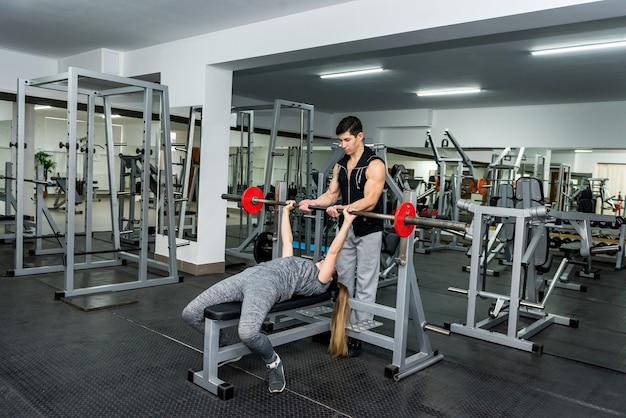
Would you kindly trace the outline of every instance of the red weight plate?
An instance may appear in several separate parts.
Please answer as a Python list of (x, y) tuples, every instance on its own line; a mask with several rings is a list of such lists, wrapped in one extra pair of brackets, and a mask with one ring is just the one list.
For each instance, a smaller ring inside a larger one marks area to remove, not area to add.
[(416, 212), (415, 208), (413, 204), (409, 202), (403, 202), (396, 210), (394, 217), (394, 229), (397, 234), (401, 237), (407, 237), (413, 232), (415, 225), (405, 223), (405, 219), (407, 216), (412, 217), (416, 217)]
[(256, 214), (260, 212), (263, 207), (263, 203), (253, 202), (253, 198), (259, 199), (263, 199), (264, 195), (262, 190), (255, 186), (251, 186), (253, 187), (249, 187), (243, 192), (241, 200), (242, 204), (242, 208), (249, 214)]
[(483, 196), (485, 196), (486, 195), (488, 190), (487, 185), (488, 187), (488, 182), (486, 179), (482, 178), (480, 178), (479, 180), (478, 178), (476, 189), (477, 187), (477, 192)]

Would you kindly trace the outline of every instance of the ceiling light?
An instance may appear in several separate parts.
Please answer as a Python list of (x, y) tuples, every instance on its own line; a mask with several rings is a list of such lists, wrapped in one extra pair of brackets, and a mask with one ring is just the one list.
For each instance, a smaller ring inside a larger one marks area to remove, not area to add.
[(482, 89), (477, 87), (473, 87), (471, 88), (454, 89), (440, 90), (427, 90), (417, 91), (416, 95), (421, 97), (425, 96), (451, 95), (463, 94), (467, 94), (478, 93), (482, 91)]
[(385, 70), (382, 68), (370, 68), (372, 69), (368, 69), (353, 71), (336, 73), (332, 73), (320, 75), (320, 78), (324, 79), (327, 78), (333, 78), (353, 76), (369, 74), (374, 73), (382, 72)]
[(34, 110), (42, 110), (52, 108), (52, 106), (46, 105), (35, 105), (34, 108)]
[(626, 41), (617, 41), (615, 42), (603, 43), (574, 46), (559, 48), (530, 51), (530, 55), (544, 55), (575, 52), (580, 52), (603, 49), (622, 47), (626, 47)]
[(592, 150), (590, 149), (577, 149), (573, 151), (576, 153), (592, 153)]

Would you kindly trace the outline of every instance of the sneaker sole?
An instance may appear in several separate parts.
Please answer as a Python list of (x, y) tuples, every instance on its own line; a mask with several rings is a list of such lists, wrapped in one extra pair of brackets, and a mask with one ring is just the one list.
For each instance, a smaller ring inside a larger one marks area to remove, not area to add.
[(274, 390), (270, 389), (268, 390), (272, 393), (280, 393), (285, 390), (286, 385), (285, 385), (279, 390)]

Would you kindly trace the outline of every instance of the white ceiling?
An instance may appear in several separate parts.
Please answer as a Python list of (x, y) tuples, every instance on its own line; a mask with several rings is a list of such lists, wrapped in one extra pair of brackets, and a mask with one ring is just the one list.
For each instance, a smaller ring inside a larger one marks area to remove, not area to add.
[[(555, 57), (531, 57), (527, 51), (533, 48), (626, 39), (626, 0), (608, 0), (576, 7), (429, 30), (284, 55), (274, 60), (269, 57), (229, 65), (235, 70), (233, 94), (269, 102), (279, 98), (314, 104), (317, 109), (333, 112), (427, 108), (434, 109), (608, 101), (626, 101), (626, 49)], [(338, 0), (231, 0), (225, 1), (189, 0), (178, 2), (163, 0), (111, 0), (103, 1), (67, 0), (22, 0), (0, 2), (0, 48), (59, 58), (99, 48), (126, 51), (276, 17), (345, 2)], [(424, 88), (462, 87), (479, 84), (485, 91), (479, 95), (460, 97), (417, 98), (414, 91)], [(318, 74), (380, 65), (387, 69), (384, 73), (350, 79), (321, 80)]]

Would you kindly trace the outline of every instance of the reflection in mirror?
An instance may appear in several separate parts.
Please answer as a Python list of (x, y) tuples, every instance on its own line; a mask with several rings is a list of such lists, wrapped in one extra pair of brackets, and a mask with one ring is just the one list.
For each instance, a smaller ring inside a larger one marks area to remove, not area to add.
[[(240, 196), (248, 187), (255, 186), (259, 188), (265, 199), (271, 200), (276, 199), (275, 186), (276, 181), (283, 181), (287, 183), (287, 196), (282, 196), (278, 200), (300, 199), (311, 194), (313, 185), (311, 173), (313, 148), (313, 106), (306, 104), (277, 99), (274, 104), (236, 108), (232, 109), (235, 128), (231, 132), (231, 142), (229, 162), (229, 192)], [(242, 210), (240, 202), (232, 201), (227, 203), (228, 210), (226, 255), (250, 261), (259, 261), (252, 246), (258, 246), (257, 237), (263, 234), (271, 234), (276, 223), (274, 208), (264, 205), (254, 217)], [(294, 225), (294, 235), (310, 233), (310, 228), (305, 227), (306, 220), (301, 225)], [(271, 254), (272, 248), (268, 246), (267, 251), (263, 250), (263, 254)]]
[(175, 222), (177, 226), (177, 238), (196, 241), (197, 237), (197, 208), (200, 172), (200, 150), (199, 146), (201, 134), (201, 120), (202, 116), (200, 107), (191, 107), (187, 118), (173, 117), (171, 124), (171, 140), (172, 166), (166, 169), (161, 164), (159, 177), (161, 185), (165, 180), (165, 176), (170, 176), (173, 182), (175, 199)]

